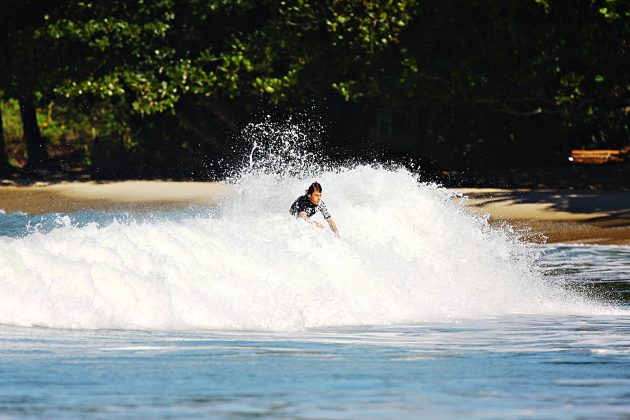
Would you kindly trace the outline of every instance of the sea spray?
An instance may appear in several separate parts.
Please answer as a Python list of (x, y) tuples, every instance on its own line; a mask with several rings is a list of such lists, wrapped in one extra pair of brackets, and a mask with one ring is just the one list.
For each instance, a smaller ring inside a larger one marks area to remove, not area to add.
[[(50, 231), (36, 231), (19, 238), (0, 237), (0, 324), (65, 328), (192, 329), (291, 331), (330, 326), (411, 324), (495, 317), (510, 314), (607, 314), (615, 311), (556, 286), (533, 268), (537, 252), (504, 229), (491, 228), (485, 218), (471, 214), (455, 203), (453, 193), (436, 185), (419, 182), (415, 174), (401, 167), (357, 164), (334, 168), (321, 162), (309, 144), (296, 127), (284, 137), (284, 127), (272, 136), (253, 138), (256, 147), (244, 160), (244, 165), (231, 180), (234, 186), (217, 208), (191, 216), (174, 213), (169, 217), (141, 221), (126, 219), (105, 224), (63, 222)], [(324, 200), (341, 230), (341, 239), (289, 216), (288, 206), (315, 179), (324, 186)]]

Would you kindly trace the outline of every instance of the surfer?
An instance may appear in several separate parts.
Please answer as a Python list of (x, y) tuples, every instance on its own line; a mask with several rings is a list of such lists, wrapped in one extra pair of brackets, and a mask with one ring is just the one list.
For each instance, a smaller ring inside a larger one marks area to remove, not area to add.
[(321, 199), (322, 195), (322, 186), (317, 182), (313, 182), (306, 191), (306, 194), (296, 199), (290, 208), (290, 214), (296, 217), (303, 219), (309, 223), (321, 229), (325, 226), (310, 218), (318, 211), (320, 211), (331, 229), (338, 238), (340, 236), (336, 225), (324, 203)]

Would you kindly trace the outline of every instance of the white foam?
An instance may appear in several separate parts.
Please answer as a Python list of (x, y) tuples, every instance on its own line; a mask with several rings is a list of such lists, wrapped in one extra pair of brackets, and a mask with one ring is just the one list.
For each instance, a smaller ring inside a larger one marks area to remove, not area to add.
[(341, 230), (342, 240), (289, 216), (288, 209), (292, 201), (306, 188), (311, 180), (252, 173), (243, 175), (213, 215), (166, 221), (114, 223), (102, 228), (94, 224), (79, 228), (67, 223), (46, 234), (37, 232), (21, 238), (0, 238), (0, 324), (73, 328), (171, 329), (176, 328), (201, 328), (231, 330), (296, 331), (314, 327), (331, 326), (409, 324), (432, 321), (485, 318), (513, 314), (612, 314), (621, 310), (593, 303), (550, 284), (532, 269), (533, 250), (512, 237), (509, 232), (490, 228), (484, 219), (467, 213), (453, 202), (451, 193), (434, 185), (420, 184), (409, 171), (359, 166), (353, 169), (323, 172), (317, 179), (324, 187), (324, 200)]

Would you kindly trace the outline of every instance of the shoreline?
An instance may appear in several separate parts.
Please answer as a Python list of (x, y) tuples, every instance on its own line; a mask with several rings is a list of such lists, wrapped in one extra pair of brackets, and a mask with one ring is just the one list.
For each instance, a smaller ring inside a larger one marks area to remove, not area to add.
[(491, 223), (497, 225), (508, 223), (527, 241), (537, 243), (570, 243), (630, 246), (630, 191), (600, 191), (503, 189), (477, 188), (451, 189), (467, 199), (461, 199), (461, 204), (479, 214), (487, 214)]
[[(462, 196), (454, 201), (475, 213), (488, 215), (491, 223), (497, 225), (508, 223), (526, 240), (532, 242), (630, 245), (630, 191), (577, 191), (471, 188), (449, 189)], [(214, 206), (229, 189), (229, 184), (218, 182), (132, 181), (120, 181), (104, 182), (89, 181), (85, 182), (66, 182), (51, 184), (40, 183), (28, 186), (0, 186), (0, 209), (7, 213), (18, 212), (37, 214), (59, 212), (63, 213), (84, 210), (140, 210), (159, 209), (168, 210), (193, 206)]]
[(39, 214), (57, 212), (63, 213), (84, 210), (136, 210), (156, 208), (169, 210), (186, 207), (191, 205), (206, 206), (214, 206), (228, 189), (228, 184), (216, 182), (182, 182), (160, 181), (123, 181), (103, 182), (90, 181), (86, 182), (65, 182), (54, 184), (37, 184), (29, 186), (0, 186), (0, 208), (8, 213), (20, 211), (29, 214)]

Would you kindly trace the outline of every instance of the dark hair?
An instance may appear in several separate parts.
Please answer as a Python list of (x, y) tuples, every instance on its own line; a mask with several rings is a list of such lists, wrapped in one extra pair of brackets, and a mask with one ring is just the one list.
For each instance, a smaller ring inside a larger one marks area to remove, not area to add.
[(316, 191), (320, 192), (320, 193), (322, 192), (322, 188), (320, 184), (317, 182), (313, 182), (309, 187), (307, 191), (306, 192), (307, 194), (311, 194)]

